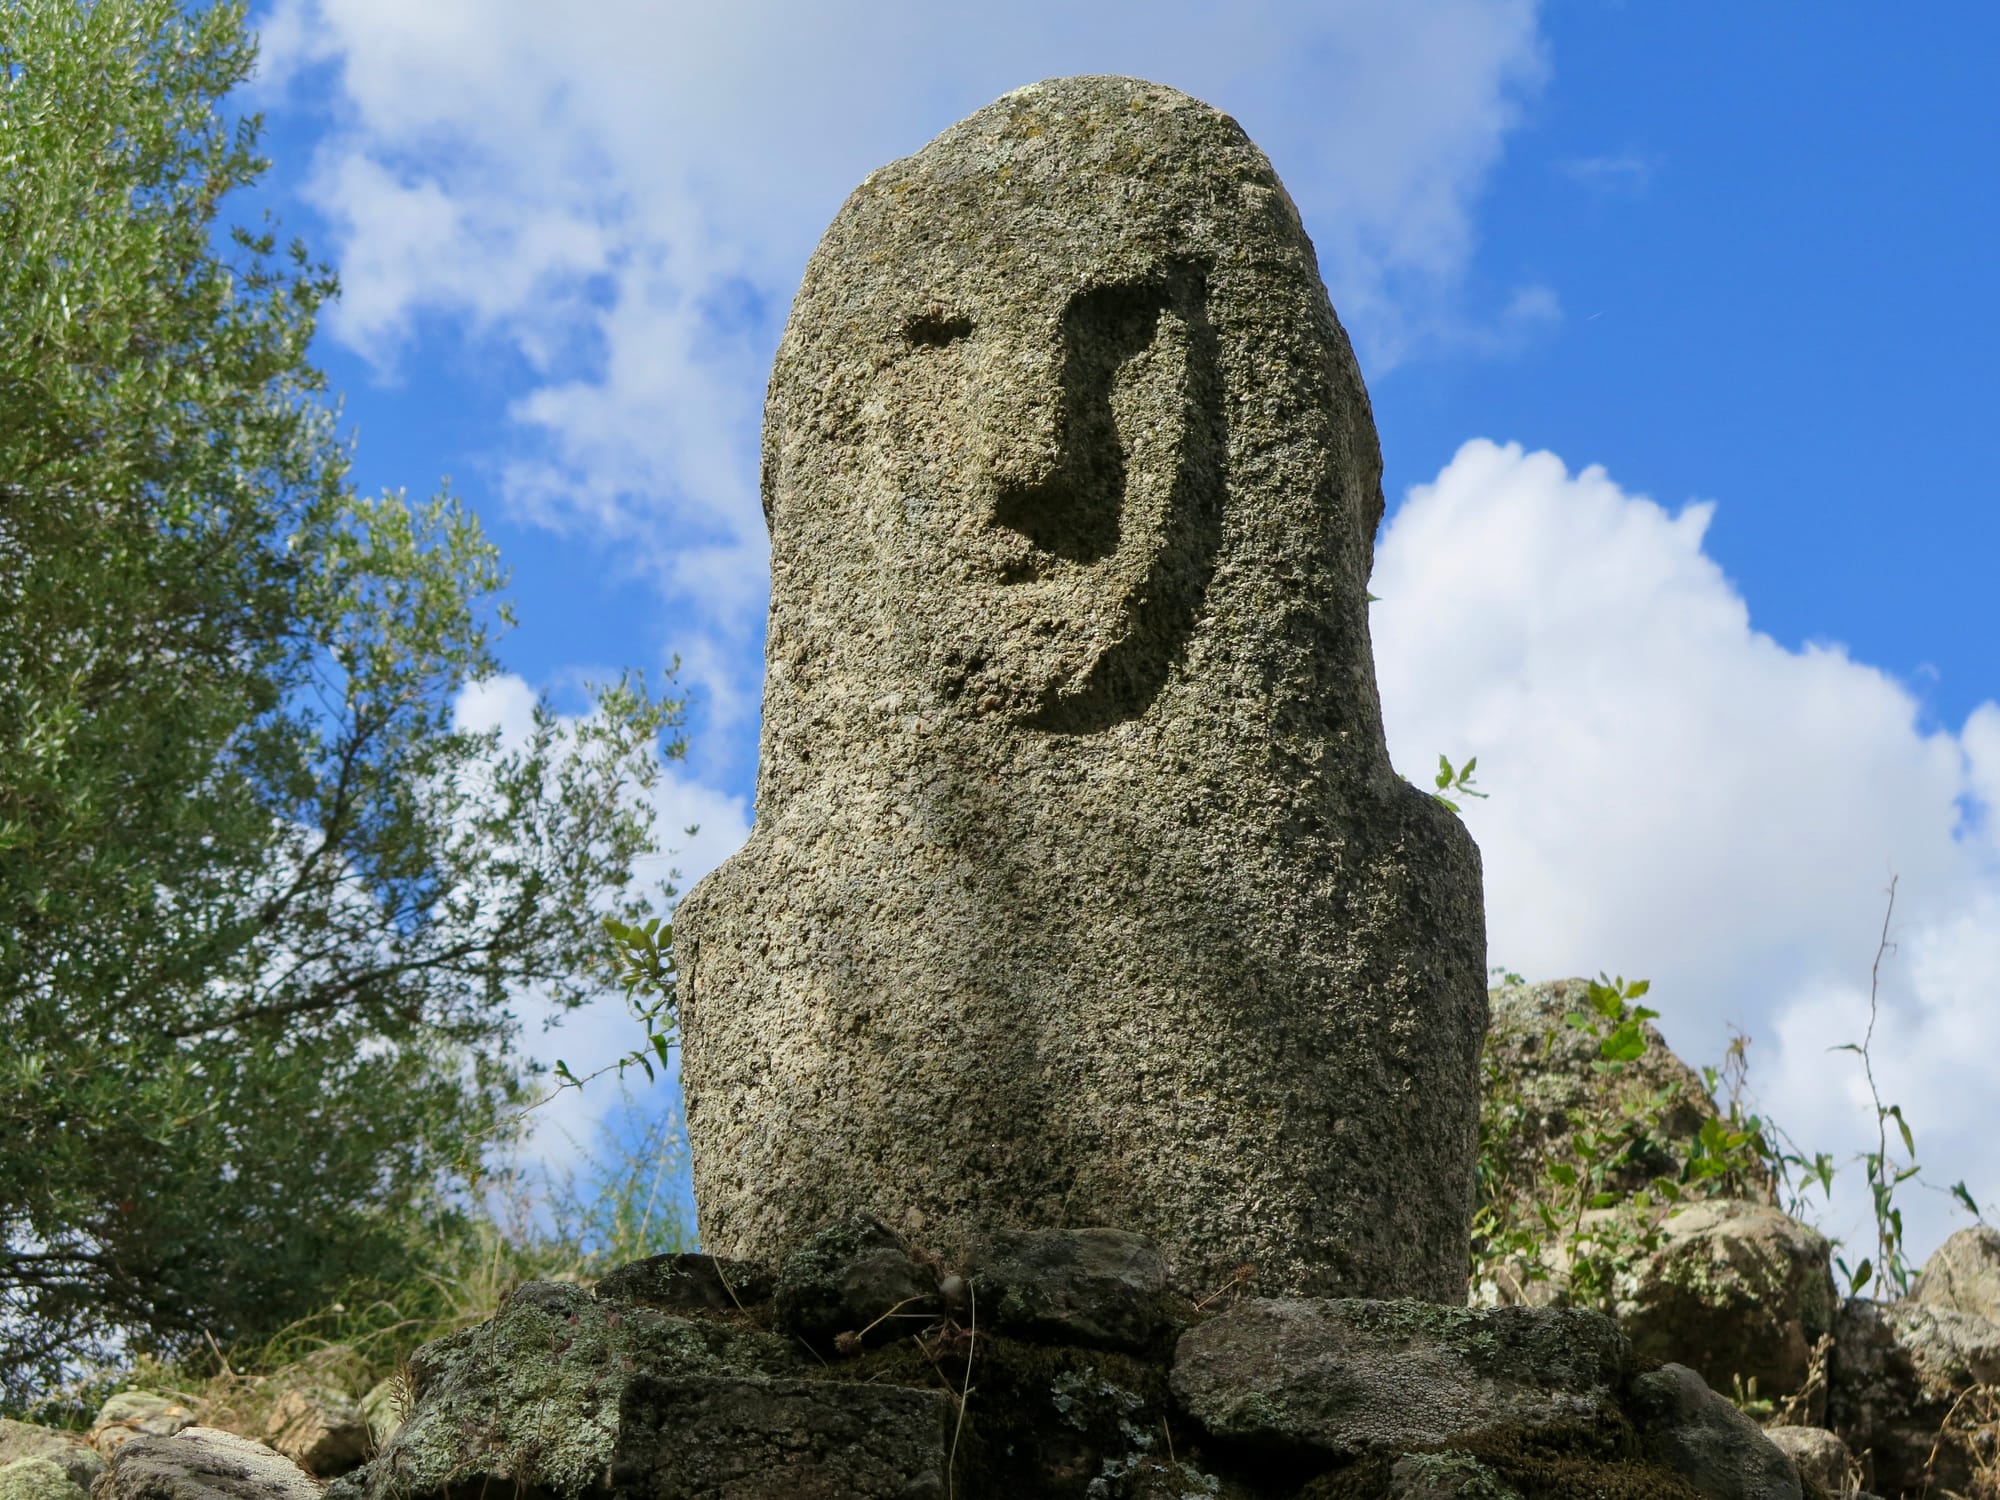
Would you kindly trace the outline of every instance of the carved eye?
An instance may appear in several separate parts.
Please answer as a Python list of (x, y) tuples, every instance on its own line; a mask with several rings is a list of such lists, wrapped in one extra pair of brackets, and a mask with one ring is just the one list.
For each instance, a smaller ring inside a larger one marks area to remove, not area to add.
[(967, 337), (972, 329), (971, 319), (963, 316), (950, 314), (939, 308), (934, 308), (907, 319), (902, 330), (906, 342), (914, 347), (940, 347)]

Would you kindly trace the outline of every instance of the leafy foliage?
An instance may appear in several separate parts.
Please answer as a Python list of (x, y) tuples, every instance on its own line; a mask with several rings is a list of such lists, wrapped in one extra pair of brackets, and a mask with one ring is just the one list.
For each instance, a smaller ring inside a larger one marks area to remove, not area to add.
[[(607, 1118), (599, 1128), (609, 1154), (583, 1153), (589, 1179), (580, 1190), (573, 1169), (556, 1180), (510, 1160), (496, 1171), (469, 1215), (464, 1232), (437, 1243), (416, 1273), (403, 1281), (359, 1283), (266, 1338), (241, 1340), (221, 1353), (207, 1348), (182, 1358), (149, 1354), (85, 1364), (72, 1379), (15, 1406), (29, 1420), (60, 1427), (86, 1427), (111, 1393), (135, 1387), (171, 1394), (189, 1405), (202, 1423), (253, 1436), (266, 1432), (266, 1419), (284, 1391), (299, 1386), (332, 1386), (358, 1396), (382, 1380), (408, 1375), (408, 1359), (421, 1344), (490, 1319), (513, 1289), (529, 1279), (591, 1283), (616, 1266), (645, 1256), (693, 1249), (693, 1237), (671, 1183), (683, 1167), (684, 1141), (677, 1118), (653, 1109), (636, 1135)], [(636, 1102), (628, 1095), (624, 1112), (629, 1122)]]
[[(1489, 1047), (1484, 1063), (1477, 1202), (1473, 1230), (1474, 1279), (1517, 1287), (1548, 1282), (1559, 1299), (1609, 1311), (1619, 1275), (1662, 1243), (1665, 1220), (1679, 1203), (1700, 1198), (1762, 1196), (1767, 1183), (1765, 1127), (1756, 1117), (1709, 1115), (1690, 1131), (1673, 1128), (1686, 1100), (1672, 1082), (1647, 1084), (1637, 1070), (1653, 1045), (1646, 1026), (1659, 1012), (1635, 1002), (1649, 991), (1649, 983), (1602, 976), (1587, 986), (1584, 1006), (1563, 1016), (1562, 1029), (1588, 1039), (1591, 1072), (1613, 1086), (1591, 1091), (1582, 1104), (1566, 1109), (1553, 1131)], [(1560, 1035), (1551, 1031), (1542, 1042), (1544, 1066)]]
[(1477, 763), (1477, 756), (1471, 757), (1461, 769), (1455, 772), (1448, 758), (1441, 754), (1439, 758), (1439, 770), (1435, 778), (1436, 791), (1431, 794), (1449, 810), (1455, 813), (1460, 811), (1459, 805), (1444, 795), (1448, 791), (1485, 799), (1489, 794), (1472, 789), (1470, 780)]
[(633, 675), (597, 693), (591, 714), (565, 727), (544, 702), (516, 742), (459, 727), (453, 706), (464, 688), (498, 672), (492, 642), (508, 618), (496, 552), (456, 499), (357, 496), (307, 345), (335, 277), (264, 230), (216, 232), (220, 203), (262, 173), (255, 119), (227, 124), (217, 104), (253, 65), (240, 3), (187, 8), (173, 0), (19, 0), (0, 10), (0, 865), (0, 1372), (0, 1396), (17, 1397), (108, 1337), (164, 1353), (270, 1335), (348, 1285), (407, 1277), (425, 1247), (472, 1232), (458, 1198), (526, 1089), (513, 1004), (529, 988), (571, 1007), (613, 981), (592, 913), (641, 921), (658, 901), (632, 874), (654, 846), (642, 801), (679, 708)]

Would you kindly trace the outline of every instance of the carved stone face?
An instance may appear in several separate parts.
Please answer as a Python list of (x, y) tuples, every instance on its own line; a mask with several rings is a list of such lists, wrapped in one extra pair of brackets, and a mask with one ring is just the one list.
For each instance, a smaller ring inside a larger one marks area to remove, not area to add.
[(1056, 244), (1018, 231), (1023, 219), (1002, 204), (881, 284), (864, 321), (876, 338), (876, 376), (860, 408), (863, 506), (879, 531), (877, 555), (896, 570), (905, 631), (938, 687), (976, 713), (1001, 713), (1044, 729), (1085, 733), (1143, 712), (1185, 640), (1213, 565), (1222, 496), (1220, 399), (1203, 263), (1149, 246), (1115, 222), (1076, 225)]

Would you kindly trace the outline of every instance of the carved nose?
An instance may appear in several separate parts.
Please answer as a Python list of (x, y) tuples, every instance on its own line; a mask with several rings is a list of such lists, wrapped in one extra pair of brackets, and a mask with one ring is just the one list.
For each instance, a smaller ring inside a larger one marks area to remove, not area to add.
[(988, 469), (999, 490), (1038, 486), (1047, 482), (1063, 465), (1067, 426), (1060, 351), (1050, 349), (1020, 352), (999, 369), (990, 372), (983, 395), (982, 435)]

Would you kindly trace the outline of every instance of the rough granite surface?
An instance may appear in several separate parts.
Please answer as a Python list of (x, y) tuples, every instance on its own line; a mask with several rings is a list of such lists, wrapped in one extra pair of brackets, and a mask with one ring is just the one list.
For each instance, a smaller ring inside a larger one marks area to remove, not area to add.
[(1924, 1265), (1908, 1299), (1919, 1305), (1980, 1317), (2000, 1325), (2000, 1229), (1982, 1224), (1954, 1231)]
[(0, 1418), (0, 1467), (30, 1457), (52, 1461), (60, 1467), (69, 1481), (86, 1490), (106, 1466), (105, 1461), (78, 1433), (41, 1427), (7, 1418)]
[(141, 1434), (120, 1445), (111, 1459), (108, 1471), (93, 1482), (92, 1500), (321, 1500), (321, 1487), (291, 1461), (257, 1441), (220, 1429), (191, 1424), (171, 1436)]
[(1448, 1443), (1467, 1432), (1504, 1427), (1526, 1431), (1595, 1419), (1614, 1406), (1630, 1351), (1610, 1320), (1582, 1309), (1447, 1308), (1357, 1300), (1267, 1299), (1245, 1302), (1181, 1335), (1172, 1376), (1173, 1392), (1209, 1433), (1225, 1439), (1305, 1447), (1335, 1459)]
[(1218, 1283), (1246, 1264), (1260, 1292), (1463, 1300), (1486, 988), (1480, 859), (1458, 819), (1391, 769), (1372, 663), (1365, 591), (1382, 504), (1379, 452), (1366, 392), (1294, 206), (1264, 156), (1230, 118), (1176, 91), (1129, 78), (1058, 79), (1011, 93), (869, 178), (849, 197), (810, 262), (776, 360), (766, 409), (763, 484), (773, 575), (756, 826), (746, 847), (687, 896), (675, 919), (687, 1117), (703, 1246), (719, 1255), (776, 1261), (836, 1217), (868, 1211), (953, 1258), (990, 1230), (1122, 1224), (1157, 1241), (1178, 1284)]

